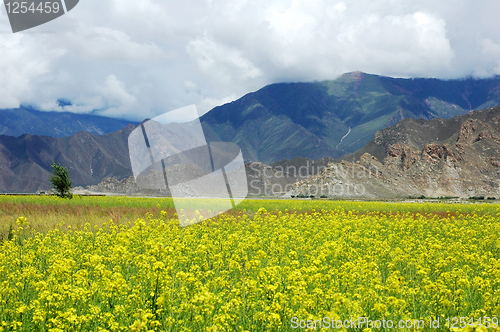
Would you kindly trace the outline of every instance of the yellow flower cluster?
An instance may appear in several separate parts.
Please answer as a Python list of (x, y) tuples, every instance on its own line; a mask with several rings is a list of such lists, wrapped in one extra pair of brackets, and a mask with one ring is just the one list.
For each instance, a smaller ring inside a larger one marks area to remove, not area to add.
[(466, 213), (433, 214), (409, 212), (393, 203), (396, 212), (387, 211), (386, 203), (378, 203), (379, 211), (360, 213), (354, 209), (346, 210), (345, 206), (359, 203), (331, 204), (331, 209), (298, 209), (299, 202), (293, 202), (294, 208), (269, 211), (259, 206), (266, 202), (252, 201), (254, 213), (228, 214), (181, 229), (177, 219), (167, 219), (164, 212), (158, 220), (151, 213), (129, 226), (110, 222), (97, 230), (88, 225), (80, 229), (52, 230), (47, 233), (30, 232), (29, 218), (20, 217), (12, 238), (0, 243), (0, 331), (293, 331), (290, 319), (317, 320), (327, 317), (344, 320), (353, 317), (400, 320), (420, 319), (426, 321), (451, 317), (500, 317), (500, 213), (482, 211), (484, 205), (475, 205)]

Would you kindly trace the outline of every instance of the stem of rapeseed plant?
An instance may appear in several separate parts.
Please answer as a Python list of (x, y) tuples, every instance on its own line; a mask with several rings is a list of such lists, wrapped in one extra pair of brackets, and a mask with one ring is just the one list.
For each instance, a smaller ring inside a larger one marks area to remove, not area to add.
[(7, 240), (10, 240), (8, 241), (12, 240), (12, 239), (14, 235), (13, 228), (12, 224), (10, 224), (9, 230), (7, 236)]
[(242, 319), (242, 325), (245, 326), (246, 308), (246, 298), (245, 279), (245, 260), (242, 260), (242, 288), (243, 302)]
[[(154, 294), (152, 298), (152, 303), (151, 307), (153, 315), (154, 315), (156, 320), (159, 320), (157, 313), (158, 308), (157, 307), (157, 301), (159, 290), (159, 273), (158, 271), (154, 292)], [(159, 327), (154, 328), (157, 330), (158, 328)]]

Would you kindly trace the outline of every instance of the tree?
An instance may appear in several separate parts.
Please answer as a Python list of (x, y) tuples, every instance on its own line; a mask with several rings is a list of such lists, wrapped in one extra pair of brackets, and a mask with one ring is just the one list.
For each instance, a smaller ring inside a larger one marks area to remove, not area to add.
[(72, 182), (68, 174), (67, 169), (60, 164), (56, 164), (55, 160), (51, 166), (52, 170), (51, 169), (52, 176), (50, 176), (50, 180), (52, 184), (54, 190), (59, 197), (64, 198), (72, 198), (72, 194), (70, 191)]

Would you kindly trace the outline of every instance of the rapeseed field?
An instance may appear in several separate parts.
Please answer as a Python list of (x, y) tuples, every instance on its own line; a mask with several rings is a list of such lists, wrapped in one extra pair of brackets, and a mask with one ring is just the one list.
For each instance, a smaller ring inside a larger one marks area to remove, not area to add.
[[(241, 204), (238, 209), (187, 227), (180, 227), (169, 200), (98, 197), (67, 201), (54, 198), (2, 197), (0, 201), (2, 225), (11, 228), (0, 244), (0, 331), (293, 331), (332, 330), (336, 322), (364, 316), (373, 321), (394, 321), (394, 330), (465, 331), (497, 331), (500, 314), (500, 210), (496, 204), (411, 204), (407, 203), (249, 200)], [(143, 215), (121, 213), (119, 222), (95, 211), (126, 207)], [(383, 327), (358, 325), (336, 329), (362, 331), (391, 330)], [(71, 223), (52, 219), (51, 224), (43, 224), (43, 219), (62, 210), (58, 217), (72, 219)], [(423, 321), (425, 326), (397, 328), (398, 321)], [(33, 206), (46, 206), (47, 213), (33, 211)], [(438, 319), (441, 325), (432, 328), (429, 323)], [(85, 211), (94, 213), (88, 221)], [(71, 211), (81, 211), (77, 217)]]

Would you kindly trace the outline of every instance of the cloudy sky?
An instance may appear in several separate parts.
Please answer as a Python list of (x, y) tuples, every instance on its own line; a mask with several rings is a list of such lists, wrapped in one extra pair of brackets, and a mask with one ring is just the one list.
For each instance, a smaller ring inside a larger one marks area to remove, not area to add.
[[(4, 6), (0, 10), (0, 109), (30, 105), (42, 110), (98, 114), (137, 121), (194, 103), (202, 113), (274, 82), (308, 81), (333, 79), (345, 72), (359, 71), (396, 77), (434, 77), (448, 79), (468, 76), (485, 77), (500, 74), (500, 32), (498, 20), (500, 1), (430, 0), (360, 0), (356, 1), (314, 0), (204, 0), (197, 1), (151, 0), (80, 0), (80, 4), (67, 14), (51, 22), (24, 32), (12, 34)], [(70, 101), (72, 105), (61, 107), (58, 102), (61, 98)]]

